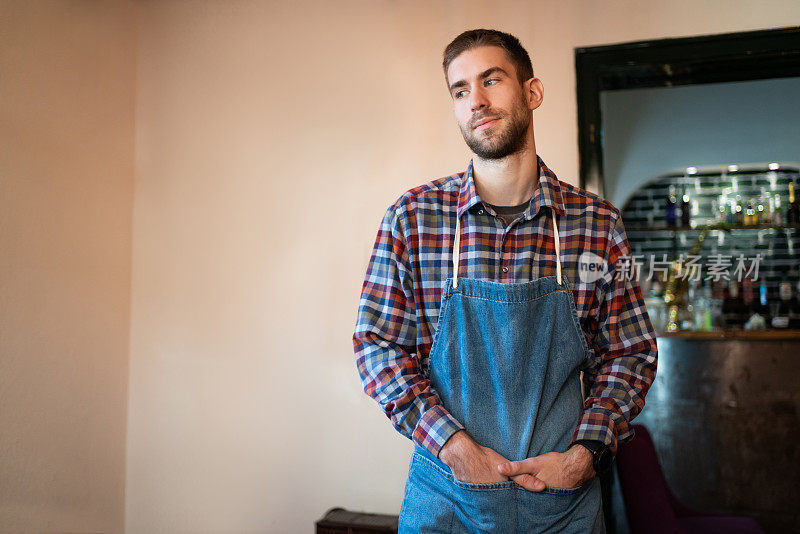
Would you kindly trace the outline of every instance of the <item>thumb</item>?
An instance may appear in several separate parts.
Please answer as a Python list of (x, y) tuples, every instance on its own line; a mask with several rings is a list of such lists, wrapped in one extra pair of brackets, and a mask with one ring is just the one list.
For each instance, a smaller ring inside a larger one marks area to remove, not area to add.
[(519, 461), (511, 461), (499, 464), (497, 468), (500, 473), (506, 476), (512, 477), (517, 475), (526, 474), (534, 474), (536, 470), (537, 464), (534, 457)]
[(512, 480), (524, 488), (530, 491), (537, 492), (544, 490), (546, 488), (546, 484), (540, 479), (530, 474), (523, 474), (512, 477)]
[(534, 457), (519, 461), (513, 461), (497, 465), (498, 471), (502, 474), (510, 477), (515, 482), (527, 490), (536, 492), (544, 490), (546, 486), (544, 482), (536, 477), (535, 474), (538, 470), (538, 463)]

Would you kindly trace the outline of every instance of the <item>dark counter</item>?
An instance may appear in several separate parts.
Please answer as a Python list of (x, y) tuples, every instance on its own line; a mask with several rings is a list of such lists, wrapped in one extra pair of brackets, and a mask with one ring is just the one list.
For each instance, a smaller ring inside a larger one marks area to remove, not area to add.
[(731, 336), (671, 336), (658, 338), (659, 358), (656, 379), (647, 396), (645, 408), (635, 422), (646, 426), (651, 432), (668, 483), (677, 497), (690, 507), (730, 515), (745, 515), (755, 518), (767, 532), (800, 532), (800, 360), (800, 339), (768, 335), (764, 332), (748, 338)]

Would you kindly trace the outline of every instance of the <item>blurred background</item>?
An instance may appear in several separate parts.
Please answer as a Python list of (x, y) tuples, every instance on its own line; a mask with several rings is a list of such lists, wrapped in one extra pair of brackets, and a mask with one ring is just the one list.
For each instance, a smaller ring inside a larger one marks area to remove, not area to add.
[(545, 86), (544, 104), (534, 114), (538, 153), (561, 180), (578, 185), (575, 48), (631, 41), (777, 28), (800, 24), (800, 4), (795, 0), (712, 0), (366, 1), (21, 1), (1, 0), (0, 5), (0, 532), (125, 532), (130, 533), (313, 532), (315, 523), (331, 506), (390, 514), (399, 512), (411, 447), (361, 389), (351, 343), (361, 283), (383, 210), (408, 188), (465, 169), (470, 156), (456, 125), (441, 69), (441, 54), (448, 41), (466, 29), (486, 26), (519, 36)]

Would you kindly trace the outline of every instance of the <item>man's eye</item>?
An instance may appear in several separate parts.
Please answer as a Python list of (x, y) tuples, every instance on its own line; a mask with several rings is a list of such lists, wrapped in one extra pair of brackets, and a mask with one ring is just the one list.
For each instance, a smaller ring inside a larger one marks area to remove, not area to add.
[(492, 83), (493, 82), (499, 82), (499, 80), (495, 79), (489, 79), (491, 80), (487, 80), (486, 83), (487, 85)]
[(459, 91), (455, 93), (455, 97), (457, 98), (461, 98), (466, 91)]

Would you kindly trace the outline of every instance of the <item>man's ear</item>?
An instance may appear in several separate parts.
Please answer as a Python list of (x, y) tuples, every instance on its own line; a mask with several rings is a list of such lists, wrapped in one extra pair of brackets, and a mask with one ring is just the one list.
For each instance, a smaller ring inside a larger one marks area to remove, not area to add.
[(541, 80), (537, 78), (531, 78), (524, 83), (523, 85), (530, 110), (535, 110), (542, 104), (543, 98), (543, 93), (544, 89)]

